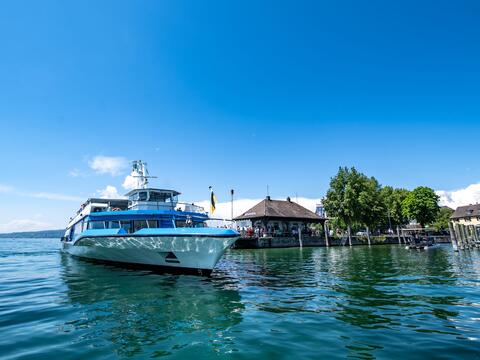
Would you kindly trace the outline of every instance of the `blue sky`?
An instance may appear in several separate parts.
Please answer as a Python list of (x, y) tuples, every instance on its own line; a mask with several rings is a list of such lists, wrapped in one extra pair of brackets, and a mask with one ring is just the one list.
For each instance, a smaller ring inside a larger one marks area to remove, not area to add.
[(0, 231), (63, 225), (82, 199), (96, 194), (110, 184), (123, 193), (122, 183), (129, 169), (121, 169), (113, 175), (92, 169), (91, 164), (97, 156), (147, 160), (151, 172), (159, 177), (153, 185), (174, 187), (182, 192), (185, 200), (201, 200), (208, 197), (208, 185), (214, 185), (219, 201), (226, 201), (229, 188), (236, 188), (238, 198), (258, 199), (265, 195), (267, 183), (272, 196), (322, 197), (339, 165), (354, 166), (385, 184), (409, 188), (424, 184), (439, 190), (456, 190), (480, 183), (480, 168), (476, 158), (480, 128), (480, 21), (480, 4), (476, 1), (327, 1), (72, 1), (4, 1), (0, 6), (0, 146), (3, 169), (0, 174)]

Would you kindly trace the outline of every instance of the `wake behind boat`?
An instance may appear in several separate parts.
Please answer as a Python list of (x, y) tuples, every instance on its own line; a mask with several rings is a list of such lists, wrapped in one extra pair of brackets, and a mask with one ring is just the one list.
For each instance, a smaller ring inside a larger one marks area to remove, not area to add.
[(105, 199), (91, 198), (85, 202), (70, 221), (62, 241), (64, 250), (72, 255), (84, 258), (128, 265), (143, 266), (209, 275), (223, 254), (240, 236), (232, 229), (207, 227), (206, 221), (210, 218), (203, 208), (192, 204), (178, 203), (179, 192), (174, 190), (158, 189), (148, 187), (148, 173), (145, 162), (134, 160), (132, 175), (138, 179), (139, 184), (138, 188), (127, 193), (127, 199)]

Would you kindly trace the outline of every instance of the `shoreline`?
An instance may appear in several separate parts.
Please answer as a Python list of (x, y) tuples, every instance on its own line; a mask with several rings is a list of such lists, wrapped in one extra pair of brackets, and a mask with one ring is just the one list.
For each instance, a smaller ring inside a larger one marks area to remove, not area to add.
[[(252, 249), (275, 248), (312, 247), (330, 247), (349, 246), (348, 239), (329, 238), (328, 245), (326, 244), (325, 237), (309, 236), (302, 237), (301, 246), (298, 237), (288, 236), (284, 237), (243, 237), (237, 240), (232, 247), (233, 250), (240, 249)], [(371, 236), (371, 245), (407, 245), (407, 237), (401, 236), (400, 239), (396, 236)], [(369, 246), (367, 239), (362, 237), (352, 236), (352, 246)], [(434, 236), (436, 243), (451, 243), (449, 235), (442, 235), (440, 236)]]

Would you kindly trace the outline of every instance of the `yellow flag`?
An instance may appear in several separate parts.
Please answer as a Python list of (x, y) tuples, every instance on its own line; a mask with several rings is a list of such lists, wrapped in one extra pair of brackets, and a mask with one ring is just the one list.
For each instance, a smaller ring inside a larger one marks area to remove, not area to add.
[(215, 195), (213, 191), (213, 188), (210, 186), (209, 188), (211, 192), (211, 196), (210, 198), (211, 202), (210, 207), (211, 205), (211, 214), (213, 214), (216, 208), (216, 200), (217, 202)]

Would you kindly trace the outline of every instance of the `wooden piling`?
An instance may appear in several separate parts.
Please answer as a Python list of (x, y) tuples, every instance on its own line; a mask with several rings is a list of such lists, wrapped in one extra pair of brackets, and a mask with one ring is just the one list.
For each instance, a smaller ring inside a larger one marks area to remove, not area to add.
[(455, 233), (455, 229), (453, 223), (451, 222), (449, 222), (449, 227), (450, 235), (452, 246), (454, 250), (455, 251), (459, 251), (457, 238)]
[(327, 221), (325, 221), (324, 225), (325, 237), (325, 241), (326, 247), (329, 247), (329, 234), (328, 236), (329, 231), (327, 223)]

